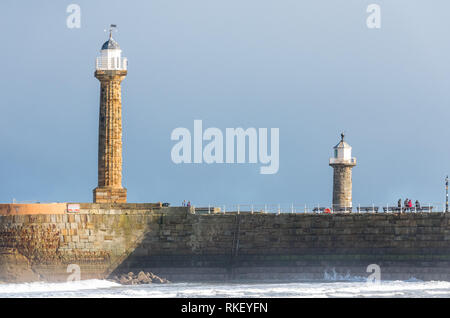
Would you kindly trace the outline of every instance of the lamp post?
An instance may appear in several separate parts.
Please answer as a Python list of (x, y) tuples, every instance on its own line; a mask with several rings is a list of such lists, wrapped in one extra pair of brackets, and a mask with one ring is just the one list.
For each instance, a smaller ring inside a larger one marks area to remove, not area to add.
[(446, 183), (446, 201), (445, 212), (448, 212), (448, 184), (449, 178), (448, 180), (448, 176), (447, 174), (445, 181), (446, 181), (445, 185)]

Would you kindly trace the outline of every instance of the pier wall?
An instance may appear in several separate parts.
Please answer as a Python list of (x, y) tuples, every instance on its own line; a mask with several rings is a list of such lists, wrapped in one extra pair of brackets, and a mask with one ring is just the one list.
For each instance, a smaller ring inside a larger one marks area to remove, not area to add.
[(325, 277), (338, 278), (348, 275), (366, 277), (370, 274), (365, 271), (370, 263), (380, 265), (382, 279), (401, 279), (450, 280), (450, 213), (416, 213), (398, 214), (390, 213), (328, 214), (298, 213), (292, 214), (236, 213), (232, 212), (201, 215), (193, 214), (191, 209), (183, 207), (166, 208), (150, 204), (80, 204), (80, 212), (47, 213), (12, 214), (3, 212), (8, 210), (0, 205), (0, 281), (30, 281), (37, 280), (58, 281), (65, 280), (71, 273), (66, 272), (69, 264), (80, 265), (82, 279), (103, 278), (115, 273), (146, 270), (174, 281), (278, 279), (321, 279)]

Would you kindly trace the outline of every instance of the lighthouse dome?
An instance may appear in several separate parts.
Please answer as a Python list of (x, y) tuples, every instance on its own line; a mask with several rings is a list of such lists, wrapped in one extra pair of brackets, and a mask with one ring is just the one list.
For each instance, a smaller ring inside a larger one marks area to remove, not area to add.
[(342, 140), (334, 147), (334, 149), (339, 148), (351, 148), (351, 146), (346, 142)]
[(110, 37), (108, 41), (105, 42), (102, 46), (101, 50), (114, 49), (120, 49), (120, 47), (118, 43), (111, 37)]
[(345, 134), (343, 133), (341, 133), (341, 140), (334, 148), (334, 149), (341, 148), (347, 148), (351, 149), (351, 147), (348, 143), (344, 141)]

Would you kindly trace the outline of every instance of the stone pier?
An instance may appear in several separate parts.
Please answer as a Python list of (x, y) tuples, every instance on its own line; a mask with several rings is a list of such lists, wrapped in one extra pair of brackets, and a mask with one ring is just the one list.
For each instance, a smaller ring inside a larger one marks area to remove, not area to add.
[(300, 279), (324, 279), (329, 272), (344, 276), (368, 277), (367, 268), (371, 263), (381, 266), (381, 280), (405, 280), (413, 278), (425, 280), (450, 280), (450, 213), (334, 213), (330, 214), (302, 213), (253, 213), (246, 211), (195, 215), (194, 209), (186, 207), (163, 207), (161, 203), (147, 204), (103, 204), (79, 203), (79, 212), (69, 212), (68, 204), (25, 205), (17, 204), (0, 204), (0, 282), (23, 282), (39, 280), (52, 281), (65, 281), (70, 274), (67, 270), (69, 265), (76, 264), (81, 268), (81, 279), (104, 279), (112, 275), (131, 272), (147, 271), (175, 282), (189, 281), (256, 280), (282, 279), (289, 281)]

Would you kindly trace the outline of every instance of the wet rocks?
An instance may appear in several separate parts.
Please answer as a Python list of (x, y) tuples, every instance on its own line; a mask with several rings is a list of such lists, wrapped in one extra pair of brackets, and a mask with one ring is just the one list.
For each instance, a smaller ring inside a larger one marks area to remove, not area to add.
[(119, 283), (123, 285), (129, 285), (154, 284), (161, 284), (170, 283), (169, 281), (154, 274), (150, 272), (145, 272), (141, 271), (137, 274), (132, 273), (134, 272), (130, 272), (127, 274), (123, 274), (114, 276), (110, 279), (113, 281)]

